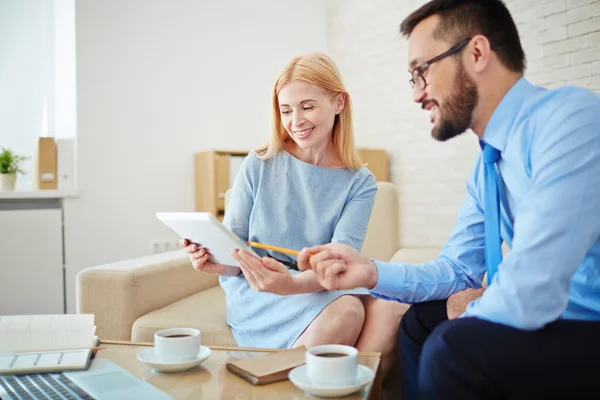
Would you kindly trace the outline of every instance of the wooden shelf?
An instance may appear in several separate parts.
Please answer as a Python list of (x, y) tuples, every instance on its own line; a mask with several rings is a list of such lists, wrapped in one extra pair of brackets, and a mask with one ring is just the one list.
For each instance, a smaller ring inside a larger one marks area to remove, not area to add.
[(34, 190), (32, 191), (0, 191), (0, 200), (5, 199), (40, 199), (69, 198), (73, 198), (79, 195), (75, 192), (71, 192), (56, 190)]
[(200, 211), (209, 212), (218, 217), (222, 218), (224, 214), (225, 204), (225, 194), (232, 184), (230, 175), (233, 157), (244, 157), (248, 155), (249, 151), (235, 150), (212, 150), (199, 152), (195, 154), (195, 180), (196, 190), (195, 207), (196, 211)]

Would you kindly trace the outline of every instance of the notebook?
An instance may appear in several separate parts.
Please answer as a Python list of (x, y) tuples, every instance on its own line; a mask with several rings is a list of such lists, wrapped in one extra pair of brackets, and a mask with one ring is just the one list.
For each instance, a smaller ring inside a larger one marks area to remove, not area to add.
[(226, 369), (255, 385), (261, 385), (288, 379), (288, 373), (294, 368), (305, 363), (305, 357), (306, 347), (302, 346), (289, 350), (273, 352), (266, 355), (262, 355), (233, 361), (226, 363)]
[(0, 316), (0, 374), (11, 374), (53, 372), (83, 370), (87, 369), (94, 353), (93, 348), (99, 344), (98, 338), (95, 334), (94, 314), (79, 314), (77, 315), (38, 315), (16, 316)]

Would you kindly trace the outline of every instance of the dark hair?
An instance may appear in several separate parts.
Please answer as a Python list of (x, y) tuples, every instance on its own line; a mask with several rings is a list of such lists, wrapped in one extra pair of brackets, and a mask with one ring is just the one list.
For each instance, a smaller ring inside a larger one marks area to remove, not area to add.
[(400, 25), (400, 31), (404, 36), (409, 37), (416, 26), (425, 19), (436, 14), (440, 17), (440, 21), (434, 32), (433, 37), (438, 40), (446, 40), (454, 44), (479, 34), (483, 35), (489, 40), (491, 48), (497, 55), (500, 61), (505, 67), (514, 72), (524, 72), (526, 63), (525, 56), (516, 26), (509, 11), (501, 0), (432, 0), (425, 4), (405, 18)]

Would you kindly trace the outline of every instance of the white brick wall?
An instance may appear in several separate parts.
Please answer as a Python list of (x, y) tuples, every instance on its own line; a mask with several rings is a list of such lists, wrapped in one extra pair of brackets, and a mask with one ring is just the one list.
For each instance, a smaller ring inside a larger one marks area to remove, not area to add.
[[(353, 100), (357, 141), (360, 146), (387, 148), (391, 159), (391, 180), (398, 185), (400, 194), (400, 241), (402, 246), (441, 246), (445, 242), (463, 199), (466, 180), (479, 149), (475, 135), (469, 133), (445, 143), (438, 143), (431, 138), (428, 115), (410, 100), (412, 92), (408, 84), (406, 40), (399, 34), (399, 23), (426, 0), (328, 0), (328, 51), (340, 68)], [(528, 60), (527, 78), (533, 83), (552, 88), (567, 83), (582, 86), (600, 93), (600, 0), (508, 0), (507, 4), (517, 24)]]

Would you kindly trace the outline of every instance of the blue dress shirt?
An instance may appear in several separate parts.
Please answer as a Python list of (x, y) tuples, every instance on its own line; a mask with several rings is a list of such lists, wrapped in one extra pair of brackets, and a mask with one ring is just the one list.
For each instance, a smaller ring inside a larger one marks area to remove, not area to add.
[[(504, 257), (494, 277), (480, 298), (470, 303), (462, 316), (473, 316), (523, 329), (533, 330), (557, 319), (600, 320), (600, 97), (592, 92), (569, 86), (554, 90), (548, 90), (531, 84), (522, 77), (504, 97), (488, 122), (482, 139), (502, 152), (496, 166), (503, 182), (500, 186), (500, 227), (502, 239), (511, 250)], [(485, 271), (483, 179), (484, 167), (480, 153), (467, 184), (465, 199), (448, 241), (435, 261), (416, 265), (397, 263), (376, 262), (379, 276), (378, 283), (371, 291), (374, 296), (409, 303), (445, 299), (453, 293), (469, 288), (480, 288)]]

